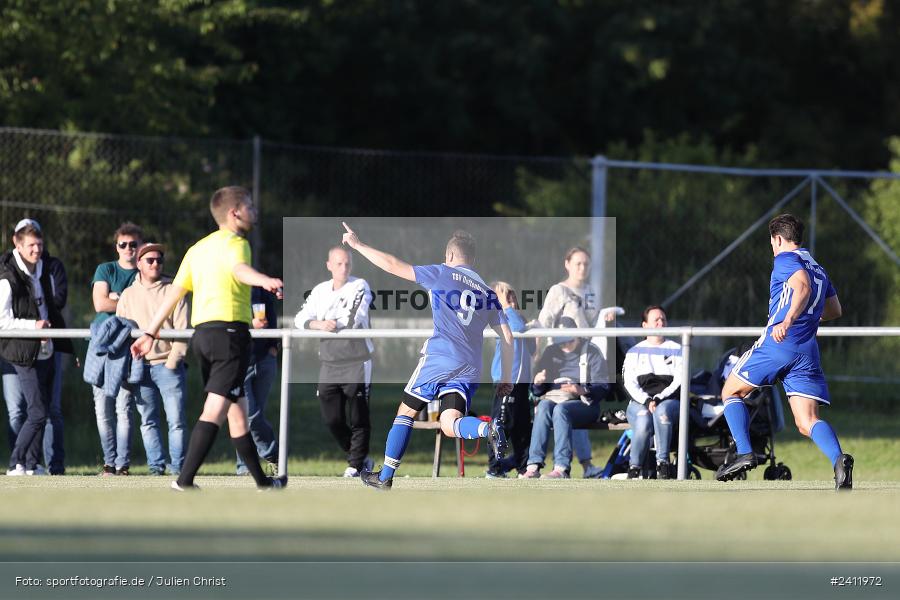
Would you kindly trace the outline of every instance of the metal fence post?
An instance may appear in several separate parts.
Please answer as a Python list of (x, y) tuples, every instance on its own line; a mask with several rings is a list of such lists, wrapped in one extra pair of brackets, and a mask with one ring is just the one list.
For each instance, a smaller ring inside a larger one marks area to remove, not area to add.
[(288, 437), (289, 431), (289, 385), (291, 377), (291, 329), (282, 329), (282, 352), (280, 400), (279, 441), (278, 466), (278, 477), (287, 476)]
[[(253, 137), (252, 143), (253, 153), (252, 178), (252, 198), (257, 211), (258, 218), (262, 216), (261, 207), (260, 187), (261, 167), (261, 139), (258, 135)], [(261, 226), (257, 225), (252, 232), (254, 250), (253, 255), (254, 266), (259, 267), (261, 258), (263, 255), (263, 245), (261, 231)]]
[(691, 328), (683, 328), (681, 337), (682, 353), (682, 384), (680, 390), (680, 405), (677, 474), (677, 480), (687, 479), (687, 465), (689, 413), (690, 362)]
[(607, 181), (607, 158), (601, 155), (597, 155), (591, 160), (592, 174), (592, 191), (591, 248), (591, 284), (597, 304), (594, 308), (599, 309), (603, 307), (603, 276), (605, 241), (606, 195)]
[(815, 255), (816, 233), (817, 201), (817, 180), (814, 176), (811, 180), (811, 204), (809, 226), (809, 242), (808, 249), (813, 256)]

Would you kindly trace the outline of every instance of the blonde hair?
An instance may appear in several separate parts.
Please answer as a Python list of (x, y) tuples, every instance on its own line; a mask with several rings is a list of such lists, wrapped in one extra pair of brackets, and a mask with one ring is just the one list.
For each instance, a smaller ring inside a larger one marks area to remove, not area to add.
[(251, 202), (251, 197), (250, 193), (246, 188), (239, 186), (228, 186), (219, 189), (213, 195), (210, 201), (210, 211), (217, 224), (221, 226), (227, 222), (227, 216), (229, 212), (234, 209), (239, 208), (241, 204)]

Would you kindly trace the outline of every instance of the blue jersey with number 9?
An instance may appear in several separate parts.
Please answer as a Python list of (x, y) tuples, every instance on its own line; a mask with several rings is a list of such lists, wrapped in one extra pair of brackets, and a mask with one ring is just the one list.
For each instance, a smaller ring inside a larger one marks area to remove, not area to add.
[(782, 322), (790, 309), (793, 293), (787, 282), (798, 271), (802, 269), (808, 274), (811, 291), (808, 301), (800, 314), (788, 330), (782, 346), (798, 346), (810, 340), (816, 335), (826, 299), (836, 295), (836, 291), (823, 267), (817, 263), (806, 249), (800, 248), (796, 250), (782, 252), (775, 257), (770, 283), (769, 317), (765, 338), (769, 337), (774, 326)]
[(423, 266), (414, 266), (416, 282), (430, 292), (430, 299), (434, 328), (433, 335), (423, 344), (422, 353), (446, 363), (449, 371), (461, 364), (476, 368), (480, 374), (482, 359), (483, 334), (485, 327), (503, 324), (507, 322), (495, 293), (473, 270), (465, 266), (450, 267), (444, 264)]

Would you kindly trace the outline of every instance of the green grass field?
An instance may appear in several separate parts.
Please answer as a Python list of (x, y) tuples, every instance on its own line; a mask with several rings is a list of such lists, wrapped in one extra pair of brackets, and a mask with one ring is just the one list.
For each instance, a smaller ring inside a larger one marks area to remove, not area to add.
[[(257, 494), (249, 478), (233, 476), (233, 452), (223, 432), (197, 482), (205, 489), (199, 494), (176, 494), (168, 489), (169, 477), (146, 477), (139, 435), (134, 435), (133, 477), (96, 478), (99, 456), (89, 400), (67, 405), (68, 477), (0, 478), (0, 558), (6, 561), (55, 560), (447, 560), (622, 561), (675, 560), (900, 561), (900, 414), (851, 406), (822, 413), (838, 430), (846, 450), (856, 455), (855, 490), (850, 494), (834, 494), (831, 467), (813, 444), (788, 427), (777, 439), (777, 459), (792, 467), (793, 482), (762, 482), (762, 468), (752, 472), (748, 481), (720, 484), (705, 470), (702, 481), (679, 482), (582, 480), (580, 466), (574, 466), (572, 481), (484, 480), (486, 456), (483, 445), (466, 461), (466, 478), (454, 478), (453, 453), (446, 439), (443, 478), (430, 479), (433, 435), (416, 431), (392, 492), (384, 495), (364, 488), (358, 481), (338, 478), (345, 465), (339, 450), (321, 423), (312, 385), (291, 386), (290, 487), (280, 493)], [(385, 437), (400, 396), (395, 385), (375, 389), (372, 399), (372, 454), (379, 465)], [(591, 432), (595, 463), (604, 464), (620, 432)], [(277, 381), (267, 413), (274, 424), (278, 422)], [(487, 391), (481, 390), (473, 408), (487, 413)], [(193, 422), (199, 409), (196, 393), (189, 400), (189, 422)], [(466, 442), (467, 451), (474, 452), (475, 442)]]
[(734, 560), (767, 561), (900, 561), (900, 484), (860, 480), (852, 494), (835, 494), (829, 481), (775, 482), (684, 482), (571, 480), (565, 481), (486, 480), (482, 478), (398, 478), (391, 494), (365, 489), (357, 480), (317, 477), (295, 477), (284, 492), (257, 493), (247, 477), (199, 477), (200, 493), (180, 494), (168, 490), (168, 479), (156, 477), (105, 478), (91, 477), (5, 479), (0, 495), (4, 525), (0, 529), (0, 556), (4, 560), (507, 560), (559, 561)]

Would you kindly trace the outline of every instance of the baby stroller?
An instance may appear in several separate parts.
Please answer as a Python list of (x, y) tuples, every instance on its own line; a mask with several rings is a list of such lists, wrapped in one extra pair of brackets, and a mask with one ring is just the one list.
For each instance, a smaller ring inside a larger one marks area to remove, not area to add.
[[(733, 460), (735, 453), (735, 444), (724, 416), (724, 406), (720, 397), (721, 388), (735, 363), (749, 346), (728, 349), (713, 371), (701, 371), (692, 377), (690, 385), (690, 414), (691, 424), (688, 440), (688, 478), (702, 479), (700, 468), (715, 471), (724, 463)], [(763, 474), (766, 480), (791, 480), (791, 469), (782, 463), (776, 463), (774, 435), (784, 429), (784, 415), (779, 390), (772, 385), (754, 390), (745, 400), (750, 413), (750, 429), (751, 445), (760, 462), (770, 462)], [(627, 472), (628, 468), (632, 431), (623, 432), (606, 465), (600, 478), (610, 478)], [(653, 465), (655, 461), (655, 449), (651, 448), (645, 464)], [(643, 478), (656, 478), (654, 469), (644, 469)], [(746, 479), (746, 473), (742, 473), (739, 479)]]
[[(736, 453), (734, 442), (724, 416), (724, 407), (720, 395), (722, 385), (733, 367), (750, 345), (746, 344), (736, 348), (732, 348), (725, 352), (714, 371), (703, 371), (694, 375), (691, 381), (691, 429), (689, 437), (689, 454), (691, 471), (699, 480), (700, 474), (696, 467), (716, 471), (722, 464), (732, 461)], [(793, 477), (790, 468), (782, 463), (776, 461), (774, 435), (784, 429), (784, 416), (781, 395), (776, 386), (764, 386), (753, 391), (744, 400), (750, 415), (750, 438), (753, 451), (761, 464), (769, 462), (763, 474), (765, 480), (789, 480)], [(742, 473), (737, 479), (746, 479), (746, 473)]]

